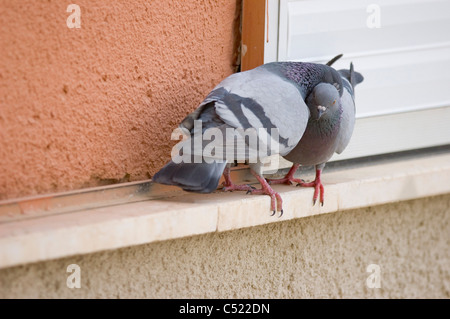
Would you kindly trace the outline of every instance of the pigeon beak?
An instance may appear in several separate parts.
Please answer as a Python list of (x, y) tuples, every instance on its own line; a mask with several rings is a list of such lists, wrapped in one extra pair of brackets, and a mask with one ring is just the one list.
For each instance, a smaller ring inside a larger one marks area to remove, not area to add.
[(327, 108), (323, 106), (318, 105), (320, 106), (317, 107), (318, 111), (318, 115), (317, 119), (320, 119), (322, 115), (326, 112)]

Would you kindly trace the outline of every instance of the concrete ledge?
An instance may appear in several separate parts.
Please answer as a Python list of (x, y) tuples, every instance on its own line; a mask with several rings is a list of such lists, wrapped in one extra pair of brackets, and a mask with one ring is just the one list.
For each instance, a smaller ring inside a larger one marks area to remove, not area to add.
[(170, 197), (53, 215), (0, 223), (0, 268), (64, 257), (79, 254), (83, 254), (218, 231), (224, 231), (292, 219), (356, 208), (443, 194), (450, 193), (450, 152), (442, 154), (431, 154), (374, 163), (367, 165), (358, 165), (327, 171), (322, 175), (325, 186), (325, 206), (312, 206), (313, 190), (288, 186), (274, 186), (284, 199), (284, 215), (280, 218), (269, 215), (270, 200), (268, 196), (257, 196), (247, 195), (243, 192), (206, 194), (176, 193)]

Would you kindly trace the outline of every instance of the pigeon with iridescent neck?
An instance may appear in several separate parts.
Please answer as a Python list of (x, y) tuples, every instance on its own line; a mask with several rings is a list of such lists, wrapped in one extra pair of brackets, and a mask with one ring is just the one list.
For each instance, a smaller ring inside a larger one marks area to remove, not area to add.
[[(355, 120), (355, 99), (354, 90), (355, 86), (363, 81), (363, 76), (359, 73), (354, 71), (353, 64), (350, 64), (350, 70), (338, 70), (344, 86), (344, 92), (341, 97), (338, 90), (333, 84), (327, 83), (322, 83), (317, 85), (308, 96), (306, 100), (311, 115), (306, 129), (298, 144), (287, 154), (282, 157), (294, 163), (287, 175), (284, 178), (276, 180), (268, 180), (272, 184), (286, 184), (297, 183), (297, 186), (308, 187), (314, 187), (313, 204), (315, 204), (320, 193), (320, 202), (322, 206), (324, 202), (324, 189), (321, 179), (321, 173), (327, 161), (336, 153), (341, 154), (349, 143), (354, 128)], [(300, 179), (297, 179), (293, 176), (300, 165), (305, 166), (315, 166), (316, 172), (315, 180), (311, 182), (307, 183)], [(331, 64), (334, 59), (327, 64)]]

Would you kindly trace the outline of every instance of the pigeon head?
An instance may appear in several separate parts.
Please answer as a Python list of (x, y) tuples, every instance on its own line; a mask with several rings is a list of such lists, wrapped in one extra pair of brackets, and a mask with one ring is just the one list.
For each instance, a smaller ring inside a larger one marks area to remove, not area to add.
[(339, 109), (338, 108), (340, 97), (339, 92), (336, 87), (330, 84), (326, 83), (321, 83), (316, 86), (306, 100), (309, 107), (312, 119), (318, 120), (325, 116), (329, 116)]

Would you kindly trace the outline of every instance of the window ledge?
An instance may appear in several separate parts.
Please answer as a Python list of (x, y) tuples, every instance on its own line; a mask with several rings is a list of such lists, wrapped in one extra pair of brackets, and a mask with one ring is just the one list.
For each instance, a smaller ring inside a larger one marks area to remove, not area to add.
[(100, 251), (213, 232), (219, 232), (333, 212), (443, 194), (450, 193), (450, 151), (440, 153), (416, 155), (362, 165), (352, 165), (335, 169), (326, 170), (322, 176), (325, 187), (325, 203), (323, 207), (312, 205), (313, 189), (280, 185), (273, 188), (281, 194), (283, 201), (284, 214), (281, 218), (269, 215), (270, 200), (268, 196), (251, 196), (242, 192), (224, 193), (219, 191), (212, 194), (195, 194), (180, 192), (171, 197), (103, 207), (68, 213), (45, 216), (8, 222), (0, 223), (0, 268), (64, 257)]

